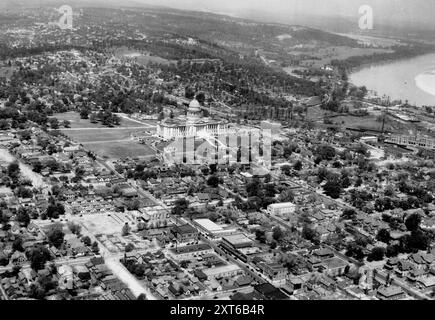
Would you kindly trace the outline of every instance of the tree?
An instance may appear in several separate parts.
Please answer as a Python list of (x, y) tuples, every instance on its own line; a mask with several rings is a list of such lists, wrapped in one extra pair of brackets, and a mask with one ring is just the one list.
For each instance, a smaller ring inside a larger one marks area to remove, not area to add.
[(57, 248), (58, 248), (63, 244), (64, 238), (65, 233), (64, 235), (62, 224), (58, 223), (52, 225), (46, 234), (48, 239), (49, 243)]
[(72, 233), (77, 235), (79, 236), (81, 231), (81, 227), (80, 225), (70, 221), (67, 225), (69, 229)]
[(91, 123), (97, 123), (98, 121), (98, 117), (95, 113), (91, 113), (91, 115), (89, 117)]
[(293, 167), (295, 169), (293, 170), (300, 171), (302, 169), (303, 165), (301, 161), (299, 160), (297, 161), (296, 162)]
[(137, 300), (148, 300), (145, 294), (141, 293), (137, 298)]
[(302, 235), (303, 238), (312, 242), (315, 244), (319, 244), (320, 242), (320, 235), (314, 229), (307, 225), (303, 226)]
[(18, 162), (15, 161), (15, 162), (10, 163), (7, 168), (8, 176), (13, 179), (16, 178), (18, 178), (20, 173), (20, 168)]
[(380, 247), (374, 247), (371, 252), (368, 256), (367, 259), (369, 262), (372, 261), (382, 261), (384, 258), (386, 250), (384, 248)]
[(92, 248), (91, 246), (92, 252), (94, 252), (96, 254), (100, 253), (99, 252), (99, 246), (97, 242), (95, 240), (92, 244)]
[(62, 124), (65, 128), (69, 128), (71, 124), (71, 122), (67, 120), (64, 120), (62, 123)]
[(279, 241), (283, 236), (283, 234), (282, 229), (278, 226), (276, 227), (274, 227), (272, 231), (273, 232), (272, 236), (275, 241)]
[(52, 118), (49, 120), (50, 128), (54, 130), (60, 129), (59, 128), (59, 123), (58, 119), (54, 118)]
[(18, 210), (16, 217), (16, 220), (21, 224), (27, 227), (30, 222), (30, 216), (27, 209), (23, 207), (20, 207)]
[(173, 208), (172, 209), (172, 214), (178, 216), (180, 216), (184, 214), (188, 208), (190, 203), (189, 202), (189, 201), (184, 198), (182, 198), (177, 200), (176, 200)]
[(126, 235), (130, 234), (131, 228), (128, 223), (125, 223), (122, 229), (122, 236), (126, 236)]
[(256, 239), (258, 241), (261, 243), (265, 243), (266, 242), (266, 238), (265, 231), (263, 230), (257, 229), (255, 233)]
[(344, 219), (353, 220), (355, 217), (356, 219), (357, 214), (355, 210), (353, 209), (345, 209), (342, 214), (342, 218)]
[(287, 190), (283, 190), (279, 196), (278, 199), (279, 202), (293, 202), (295, 197), (293, 191), (290, 189), (285, 189)]
[(44, 269), (45, 267), (46, 262), (51, 260), (51, 255), (49, 251), (45, 246), (41, 245), (37, 245), (28, 251), (27, 256), (31, 264), (31, 268), (36, 271)]
[(328, 180), (324, 186), (323, 188), (325, 192), (326, 195), (334, 199), (336, 199), (340, 198), (340, 197), (342, 190), (340, 183), (337, 180), (333, 179), (328, 179)]
[(12, 247), (13, 251), (17, 251), (24, 252), (23, 243), (23, 241), (21, 237), (16, 237), (16, 238), (13, 242)]
[(415, 214), (411, 214), (405, 221), (405, 224), (408, 230), (412, 232), (414, 232), (418, 230), (420, 226), (421, 222), (421, 216), (417, 213), (413, 213)]
[(354, 242), (350, 243), (349, 243), (347, 247), (346, 254), (347, 256), (352, 257), (358, 260), (362, 260), (364, 258), (364, 254), (363, 249)]
[(376, 239), (379, 241), (383, 242), (387, 244), (390, 242), (391, 238), (390, 232), (386, 229), (380, 229), (378, 232)]
[(89, 236), (85, 236), (83, 237), (82, 237), (81, 241), (87, 246), (91, 246), (91, 240)]
[(84, 108), (80, 110), (80, 115), (81, 119), (88, 119), (89, 117), (89, 111), (86, 109)]
[(22, 185), (16, 189), (16, 193), (18, 197), (23, 198), (31, 198), (33, 197), (33, 193), (31, 189), (27, 188)]
[(3, 267), (8, 265), (9, 263), (9, 259), (8, 257), (4, 252), (0, 252), (0, 266)]
[(322, 145), (318, 147), (315, 154), (318, 156), (323, 160), (331, 160), (335, 157), (336, 153), (334, 148), (332, 146), (326, 145)]
[(47, 207), (47, 211), (46, 213), (49, 218), (56, 219), (60, 217), (58, 216), (65, 214), (65, 210), (64, 206), (60, 203), (56, 203), (58, 204), (51, 204)]
[(39, 161), (37, 161), (33, 163), (33, 171), (37, 173), (40, 173), (42, 171), (43, 167), (41, 162)]
[(6, 119), (0, 119), (0, 130), (8, 130), (10, 129), (10, 125), (8, 120)]
[(213, 175), (209, 177), (207, 181), (207, 185), (213, 188), (217, 188), (219, 185), (219, 178), (217, 176)]
[(127, 253), (132, 251), (136, 248), (135, 247), (132, 243), (128, 243), (125, 248), (125, 252)]
[(386, 256), (390, 258), (392, 257), (396, 257), (400, 252), (400, 247), (397, 245), (388, 245), (386, 249)]

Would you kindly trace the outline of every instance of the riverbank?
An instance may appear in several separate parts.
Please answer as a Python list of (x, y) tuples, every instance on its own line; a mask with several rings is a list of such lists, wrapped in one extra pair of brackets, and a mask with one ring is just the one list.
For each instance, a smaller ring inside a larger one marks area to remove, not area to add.
[(425, 75), (435, 70), (435, 53), (431, 53), (412, 58), (393, 61), (386, 63), (380, 63), (372, 64), (360, 70), (349, 75), (349, 81), (356, 86), (365, 86), (368, 90), (375, 91), (379, 97), (384, 95), (389, 97), (393, 100), (409, 101), (408, 102), (419, 107), (426, 105), (435, 106), (435, 82), (423, 81), (428, 79)]

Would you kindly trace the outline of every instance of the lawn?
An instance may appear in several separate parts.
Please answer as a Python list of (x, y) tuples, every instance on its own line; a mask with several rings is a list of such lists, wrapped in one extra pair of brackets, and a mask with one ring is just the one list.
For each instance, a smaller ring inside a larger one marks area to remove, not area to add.
[(139, 158), (151, 156), (155, 155), (155, 151), (152, 150), (149, 146), (145, 145), (132, 141), (126, 141), (124, 142), (107, 142), (87, 143), (84, 147), (88, 150), (95, 152), (99, 156), (108, 158), (113, 159), (119, 159), (128, 157), (133, 158), (137, 157)]
[[(60, 121), (67, 120), (71, 123), (70, 127), (73, 128), (108, 128), (100, 123), (92, 123), (87, 119), (81, 119), (79, 113), (72, 111), (71, 112), (61, 113), (54, 114), (54, 117)], [(139, 123), (125, 118), (121, 118), (120, 125), (115, 128), (121, 128), (140, 127), (142, 126), (146, 127), (146, 125), (142, 125)]]
[(132, 133), (145, 131), (145, 129), (130, 129), (100, 128), (96, 128), (94, 129), (72, 130), (62, 130), (63, 133), (67, 135), (75, 141), (79, 143), (99, 142), (125, 140), (130, 139)]
[(9, 78), (11, 77), (15, 69), (14, 67), (4, 66), (5, 67), (0, 67), (0, 78), (2, 77)]

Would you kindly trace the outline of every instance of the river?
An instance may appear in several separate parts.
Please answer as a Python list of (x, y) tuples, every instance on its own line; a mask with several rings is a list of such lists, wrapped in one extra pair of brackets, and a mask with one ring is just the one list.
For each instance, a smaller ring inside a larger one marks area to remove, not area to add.
[(424, 55), (409, 59), (402, 60), (384, 64), (374, 65), (364, 68), (350, 75), (350, 82), (358, 86), (366, 86), (368, 90), (374, 90), (380, 98), (384, 95), (388, 96), (393, 100), (401, 99), (404, 103), (407, 99), (410, 104), (414, 104), (418, 106), (428, 105), (435, 106), (435, 53)]

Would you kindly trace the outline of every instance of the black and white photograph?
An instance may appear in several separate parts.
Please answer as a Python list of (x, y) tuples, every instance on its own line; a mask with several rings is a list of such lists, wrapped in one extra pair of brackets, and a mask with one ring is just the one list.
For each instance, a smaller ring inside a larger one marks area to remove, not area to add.
[(141, 300), (139, 310), (157, 310), (163, 319), (270, 318), (274, 309), (284, 316), (292, 305), (302, 304), (308, 310), (321, 301), (357, 303), (363, 313), (366, 305), (435, 299), (435, 0), (16, 0), (0, 0), (0, 309), (10, 303), (19, 311), (16, 301), (37, 300), (46, 311), (59, 300), (79, 316), (72, 303), (107, 302), (124, 310)]

